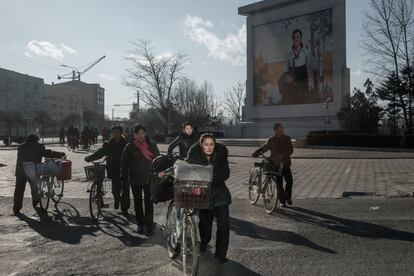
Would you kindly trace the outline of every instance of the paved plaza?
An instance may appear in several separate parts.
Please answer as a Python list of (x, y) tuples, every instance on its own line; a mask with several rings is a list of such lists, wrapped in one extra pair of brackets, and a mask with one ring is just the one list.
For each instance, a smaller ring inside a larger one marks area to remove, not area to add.
[[(413, 195), (414, 189), (414, 152), (394, 151), (372, 151), (328, 149), (317, 149), (299, 148), (294, 151), (292, 162), (292, 170), (294, 182), (293, 197), (299, 199), (328, 198), (340, 198), (344, 196), (355, 196), (360, 195), (386, 197), (401, 197)], [(248, 147), (229, 146), (231, 175), (227, 183), (234, 199), (247, 199), (246, 183), (248, 183), (249, 171), (256, 159), (249, 157), (256, 148)], [(66, 152), (68, 157), (73, 163), (72, 180), (65, 183), (65, 198), (87, 198), (87, 184), (83, 167), (88, 164), (83, 160), (88, 153), (82, 151), (68, 152), (66, 148), (55, 145), (47, 145), (53, 150)], [(17, 151), (12, 148), (2, 148), (0, 152), (0, 163), (6, 165), (0, 168), (0, 196), (8, 197), (13, 195), (15, 180), (14, 174)], [(160, 150), (165, 153), (167, 145), (159, 144)], [(96, 150), (98, 146), (93, 146), (92, 151)], [(25, 195), (30, 196), (29, 188)]]

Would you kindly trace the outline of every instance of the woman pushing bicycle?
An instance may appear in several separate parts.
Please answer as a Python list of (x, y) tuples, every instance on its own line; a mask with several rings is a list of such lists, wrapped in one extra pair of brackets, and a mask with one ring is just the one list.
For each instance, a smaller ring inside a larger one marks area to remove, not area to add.
[(201, 242), (200, 245), (200, 251), (203, 252), (207, 250), (207, 246), (211, 239), (213, 217), (216, 217), (217, 225), (216, 250), (215, 255), (222, 264), (228, 261), (226, 257), (229, 243), (230, 220), (229, 219), (229, 206), (231, 203), (231, 195), (224, 182), (229, 178), (230, 174), (228, 159), (228, 149), (222, 144), (217, 142), (213, 134), (203, 134), (200, 138), (198, 143), (193, 145), (190, 149), (186, 160), (188, 163), (209, 166), (213, 166), (213, 177), (211, 189), (210, 207), (199, 211), (199, 229)]

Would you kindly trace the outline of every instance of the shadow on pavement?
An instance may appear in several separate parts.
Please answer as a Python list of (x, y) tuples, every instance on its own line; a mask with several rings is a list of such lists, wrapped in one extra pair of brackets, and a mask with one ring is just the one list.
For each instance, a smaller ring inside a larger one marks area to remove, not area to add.
[(217, 276), (215, 275), (226, 276), (240, 275), (247, 276), (256, 276), (260, 275), (241, 264), (237, 262), (230, 259), (228, 263), (222, 264), (215, 258), (213, 253), (209, 251), (205, 252), (207, 253), (202, 253), (199, 258), (198, 275)]
[(24, 214), (18, 214), (17, 217), (23, 221), (27, 223), (28, 226), (45, 238), (52, 240), (60, 241), (65, 243), (72, 244), (80, 244), (81, 238), (85, 235), (89, 235), (96, 236), (95, 232), (98, 230), (94, 225), (92, 226), (89, 220), (87, 224), (77, 221), (75, 225), (69, 224), (63, 217), (63, 213), (59, 213), (59, 211), (55, 214), (52, 213), (52, 216), (49, 216), (49, 213), (43, 211), (36, 207), (36, 212), (39, 216), (39, 220), (29, 217)]
[(277, 214), (286, 217), (295, 221), (319, 226), (331, 230), (358, 237), (377, 239), (385, 239), (405, 241), (414, 242), (414, 233), (402, 231), (371, 223), (347, 219), (342, 218), (318, 212), (298, 207), (291, 207), (287, 209), (278, 209)]
[(231, 217), (230, 220), (230, 229), (239, 235), (246, 236), (256, 239), (268, 240), (269, 241), (290, 243), (290, 244), (308, 247), (312, 249), (331, 254), (336, 254), (337, 252), (331, 249), (318, 245), (314, 243), (308, 239), (300, 235), (290, 231), (279, 230), (275, 230), (268, 228), (246, 221)]
[(131, 224), (129, 220), (126, 219), (121, 216), (107, 211), (102, 211), (103, 218), (97, 223), (97, 227), (105, 234), (121, 241), (124, 245), (129, 246), (140, 246), (144, 244), (145, 239), (139, 237), (137, 234), (133, 235), (132, 233), (136, 232), (136, 228), (131, 227), (136, 224)]

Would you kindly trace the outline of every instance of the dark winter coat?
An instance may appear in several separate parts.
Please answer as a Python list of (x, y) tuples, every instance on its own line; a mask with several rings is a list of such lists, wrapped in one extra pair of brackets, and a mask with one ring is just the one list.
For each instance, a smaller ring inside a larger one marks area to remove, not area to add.
[(213, 165), (213, 179), (212, 186), (211, 203), (210, 207), (217, 207), (231, 204), (231, 195), (225, 183), (225, 181), (229, 178), (230, 174), (228, 159), (228, 150), (224, 145), (220, 143), (216, 143), (214, 153), (209, 161), (203, 152), (201, 147), (199, 143), (192, 145), (188, 153), (188, 156), (186, 160), (189, 163), (201, 165)]
[(185, 133), (181, 133), (181, 134), (177, 136), (175, 140), (169, 145), (168, 150), (168, 154), (172, 154), (174, 148), (178, 146), (179, 148), (179, 154), (181, 158), (186, 158), (189, 150), (191, 146), (197, 143), (198, 139), (196, 135), (192, 134), (193, 135), (188, 135)]
[(87, 158), (91, 161), (97, 160), (105, 156), (106, 156), (106, 166), (107, 174), (109, 179), (116, 179), (120, 178), (121, 157), (124, 149), (128, 142), (122, 136), (118, 142), (112, 138), (108, 141), (103, 144), (101, 148)]
[(21, 176), (25, 175), (23, 166), (23, 162), (27, 162), (42, 163), (42, 157), (49, 158), (59, 158), (63, 157), (66, 153), (58, 152), (46, 149), (44, 145), (37, 142), (37, 140), (31, 139), (30, 138), (18, 146), (17, 157), (16, 167), (15, 174), (17, 176)]
[[(141, 150), (136, 147), (133, 141), (132, 141), (126, 145), (122, 154), (121, 161), (121, 176), (123, 181), (128, 181), (132, 185), (148, 185), (150, 180), (151, 168), (151, 162), (147, 159), (146, 159)], [(159, 155), (159, 149), (155, 143), (149, 142), (148, 148), (155, 156)]]
[(282, 156), (280, 161), (286, 166), (291, 166), (291, 160), (290, 156), (292, 155), (293, 151), (293, 147), (290, 136), (284, 135), (278, 138), (276, 135), (270, 138), (269, 138), (267, 142), (259, 149), (260, 151), (265, 152), (269, 150), (271, 151), (271, 154), (270, 159), (276, 162), (278, 162), (278, 156)]

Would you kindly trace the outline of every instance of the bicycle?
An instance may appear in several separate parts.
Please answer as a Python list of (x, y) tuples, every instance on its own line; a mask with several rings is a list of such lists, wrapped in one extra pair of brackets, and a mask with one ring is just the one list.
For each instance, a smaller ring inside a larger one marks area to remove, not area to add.
[(250, 171), (250, 175), (248, 185), (249, 201), (252, 205), (256, 204), (261, 194), (264, 202), (264, 207), (267, 213), (271, 214), (277, 207), (279, 197), (278, 194), (277, 178), (276, 177), (282, 174), (283, 167), (283, 163), (275, 164), (261, 153), (261, 157), (264, 159), (260, 162), (255, 162), (254, 167)]
[(84, 167), (85, 172), (87, 180), (90, 181), (92, 180), (93, 182), (87, 191), (89, 194), (89, 209), (92, 220), (97, 222), (99, 218), (102, 214), (101, 210), (108, 207), (108, 205), (104, 203), (104, 197), (106, 193), (105, 169), (106, 169), (104, 164), (105, 160), (104, 160), (95, 162), (96, 161), (92, 161), (93, 165)]
[[(40, 206), (42, 210), (47, 211), (48, 207), (49, 207), (50, 199), (55, 203), (59, 202), (63, 196), (64, 188), (64, 180), (71, 180), (71, 161), (67, 160), (62, 161), (61, 173), (57, 176), (52, 176), (44, 175), (40, 176), (40, 185), (39, 189), (40, 199)], [(63, 163), (69, 164), (68, 167)], [(49, 159), (53, 161), (55, 160)]]
[[(210, 197), (211, 183), (207, 182), (185, 181), (175, 181), (174, 186), (174, 200), (171, 200), (168, 206), (164, 231), (167, 242), (167, 250), (170, 258), (175, 260), (181, 251), (183, 271), (184, 275), (197, 275), (199, 253), (198, 250), (199, 244), (198, 209), (203, 209), (208, 208)], [(174, 176), (171, 171), (168, 175)]]

